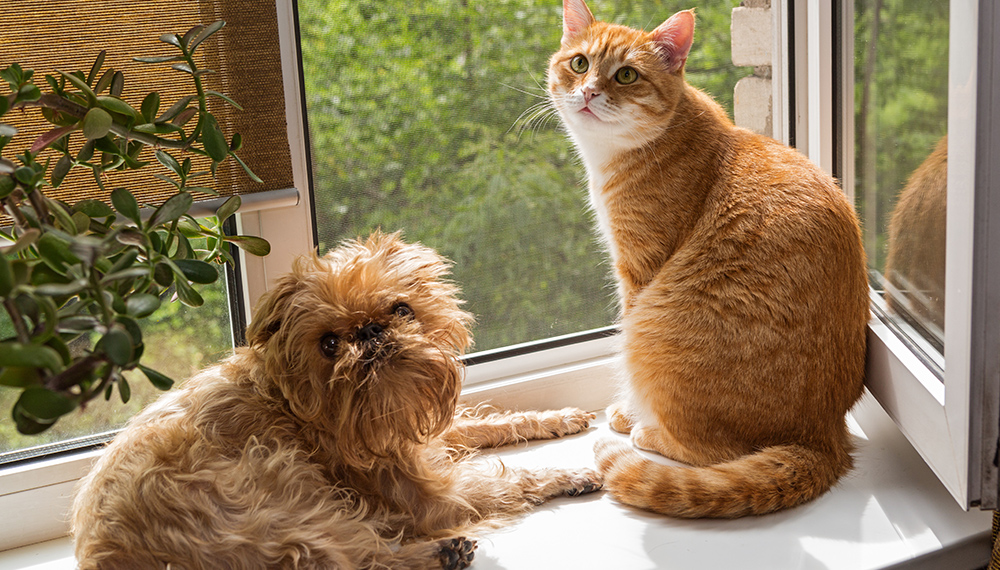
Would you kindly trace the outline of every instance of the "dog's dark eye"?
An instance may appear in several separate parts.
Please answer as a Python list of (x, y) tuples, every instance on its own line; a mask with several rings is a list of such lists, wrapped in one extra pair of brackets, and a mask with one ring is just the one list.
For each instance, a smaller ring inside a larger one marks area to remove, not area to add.
[(338, 340), (337, 336), (331, 333), (327, 333), (320, 340), (320, 349), (324, 356), (331, 359), (336, 357), (337, 351), (337, 344)]
[(411, 307), (407, 304), (402, 302), (395, 305), (392, 310), (393, 315), (398, 317), (409, 318), (413, 318), (414, 312)]

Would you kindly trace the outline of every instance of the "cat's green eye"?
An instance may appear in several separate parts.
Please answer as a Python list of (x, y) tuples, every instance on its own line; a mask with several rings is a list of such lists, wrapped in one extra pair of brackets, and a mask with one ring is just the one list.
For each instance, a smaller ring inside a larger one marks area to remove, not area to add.
[(585, 57), (581, 55), (577, 55), (571, 59), (570, 64), (571, 69), (575, 72), (580, 74), (584, 73), (588, 70), (589, 66), (589, 62)]
[(616, 73), (615, 77), (617, 82), (626, 85), (633, 83), (638, 79), (638, 74), (636, 70), (630, 67), (621, 67)]

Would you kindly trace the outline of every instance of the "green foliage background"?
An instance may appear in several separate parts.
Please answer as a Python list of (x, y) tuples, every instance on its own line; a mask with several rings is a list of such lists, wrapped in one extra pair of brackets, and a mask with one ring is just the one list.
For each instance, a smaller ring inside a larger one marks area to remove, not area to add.
[[(535, 121), (527, 131), (517, 119), (543, 98), (548, 57), (560, 46), (562, 5), (558, 0), (435, 0), (423, 2), (299, 0), (306, 97), (311, 138), (316, 212), (321, 251), (345, 239), (366, 235), (374, 229), (403, 230), (406, 238), (430, 245), (455, 262), (454, 279), (462, 286), (468, 309), (477, 315), (476, 348), (482, 350), (611, 324), (617, 311), (608, 263), (587, 211), (584, 172), (555, 116)], [(738, 0), (699, 5), (694, 46), (687, 65), (687, 80), (712, 94), (730, 110), (735, 82), (750, 71), (731, 66), (729, 33), (732, 9)], [(688, 0), (622, 2), (594, 0), (588, 3), (597, 18), (649, 30), (692, 3)]]

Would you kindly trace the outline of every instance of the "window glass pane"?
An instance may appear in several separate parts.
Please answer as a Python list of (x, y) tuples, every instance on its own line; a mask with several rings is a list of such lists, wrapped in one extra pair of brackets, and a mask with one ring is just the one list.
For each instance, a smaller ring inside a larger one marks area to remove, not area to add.
[[(545, 97), (547, 59), (559, 47), (562, 28), (559, 0), (509, 0), (486, 3), (463, 0), (298, 1), (319, 244), (320, 251), (380, 227), (387, 232), (402, 229), (406, 238), (434, 247), (455, 262), (454, 279), (461, 285), (468, 309), (477, 315), (476, 348), (482, 350), (605, 326), (613, 321), (617, 310), (608, 261), (587, 211), (584, 172)], [(740, 3), (734, 0), (699, 6), (696, 39), (687, 66), (687, 80), (717, 97), (731, 111), (734, 82), (751, 71), (731, 66), (729, 32), (732, 8)], [(654, 0), (623, 3), (592, 0), (589, 5), (598, 18), (650, 30), (690, 2)]]
[[(226, 280), (221, 276), (214, 284), (197, 287), (205, 302), (200, 308), (193, 309), (178, 302), (165, 302), (154, 315), (140, 322), (145, 346), (142, 363), (169, 376), (179, 383), (196, 371), (232, 353), (232, 334)], [(132, 390), (128, 404), (122, 404), (116, 389), (109, 402), (99, 397), (88, 403), (85, 409), (64, 416), (51, 428), (37, 435), (23, 435), (17, 432), (13, 421), (0, 421), (0, 463), (29, 456), (46, 454), (51, 450), (44, 447), (24, 453), (8, 453), (15, 451), (93, 435), (120, 428), (133, 415), (162, 394), (137, 370), (124, 373)], [(0, 413), (7, 415), (20, 394), (19, 390), (0, 387)], [(6, 312), (0, 310), (0, 338), (9, 338), (15, 333)], [(70, 345), (85, 343), (86, 339), (82, 338)]]
[(945, 253), (945, 224), (947, 181), (947, 139), (949, 2), (936, 0), (858, 0), (854, 2), (855, 195), (863, 223), (872, 287), (879, 293), (876, 303), (886, 311), (888, 319), (930, 358), (943, 368)]

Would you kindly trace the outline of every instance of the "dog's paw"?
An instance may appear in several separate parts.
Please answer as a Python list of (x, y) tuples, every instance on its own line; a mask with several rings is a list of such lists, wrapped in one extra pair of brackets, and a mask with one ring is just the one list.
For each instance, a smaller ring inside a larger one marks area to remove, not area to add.
[(546, 412), (550, 416), (542, 420), (543, 425), (548, 431), (552, 438), (556, 438), (568, 435), (579, 433), (588, 428), (590, 424), (597, 416), (593, 413), (584, 411), (577, 408), (568, 407), (561, 410)]
[(470, 565), (474, 558), (477, 545), (476, 541), (462, 537), (451, 539), (440, 540), (439, 559), (441, 564), (441, 568), (445, 570), (458, 570), (466, 568)]
[(570, 496), (577, 496), (598, 491), (603, 487), (603, 478), (601, 474), (591, 469), (582, 469), (577, 471), (571, 472), (568, 478), (565, 493)]

